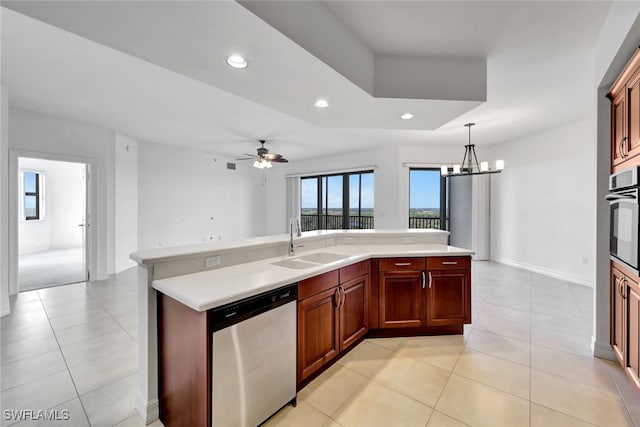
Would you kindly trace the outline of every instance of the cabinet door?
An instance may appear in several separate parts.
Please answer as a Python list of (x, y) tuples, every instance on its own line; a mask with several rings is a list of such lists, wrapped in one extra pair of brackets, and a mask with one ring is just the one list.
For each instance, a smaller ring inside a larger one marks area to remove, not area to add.
[(467, 323), (471, 323), (471, 307), (470, 270), (466, 269), (460, 270), (429, 270), (428, 275), (427, 298), (427, 309), (426, 314), (428, 326), (461, 325)]
[(625, 116), (625, 97), (623, 92), (614, 98), (612, 102), (611, 113), (611, 130), (612, 134), (611, 141), (611, 151), (612, 167), (621, 163), (626, 159), (626, 152), (628, 151), (625, 128), (626, 123)]
[(627, 134), (629, 149), (629, 158), (634, 156), (640, 153), (640, 69), (632, 77), (626, 87), (627, 93), (626, 108), (627, 106), (627, 114), (625, 118), (627, 122)]
[(622, 365), (625, 366), (624, 356), (625, 354), (625, 333), (626, 313), (623, 295), (623, 288), (625, 275), (613, 268), (611, 270), (610, 305), (610, 342), (614, 352)]
[(355, 278), (341, 284), (340, 288), (342, 299), (340, 306), (340, 315), (339, 319), (340, 327), (340, 352), (344, 350), (366, 334), (368, 330), (369, 302), (369, 276), (367, 274)]
[(627, 320), (628, 332), (626, 336), (628, 340), (627, 351), (627, 361), (626, 368), (628, 376), (635, 382), (636, 387), (640, 387), (640, 341), (639, 337), (640, 331), (640, 291), (635, 283), (631, 285), (625, 283), (625, 293), (623, 295), (627, 302), (628, 316)]
[(379, 277), (379, 290), (380, 294), (379, 301), (379, 328), (388, 328), (420, 327), (425, 326), (425, 295), (424, 291), (425, 283), (425, 273), (422, 271), (381, 271)]
[(298, 359), (297, 364), (298, 382), (309, 376), (323, 365), (337, 356), (339, 349), (338, 306), (340, 299), (340, 294), (337, 287), (298, 301)]

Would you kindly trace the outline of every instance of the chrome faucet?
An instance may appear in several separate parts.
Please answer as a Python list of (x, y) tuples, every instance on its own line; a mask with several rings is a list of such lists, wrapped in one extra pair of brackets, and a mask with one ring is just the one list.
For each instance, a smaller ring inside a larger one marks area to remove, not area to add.
[(301, 230), (299, 221), (296, 216), (291, 216), (289, 223), (290, 234), (289, 249), (289, 256), (295, 255), (295, 250), (297, 247), (301, 247), (304, 245), (294, 245), (294, 226), (296, 230), (296, 237), (301, 237)]

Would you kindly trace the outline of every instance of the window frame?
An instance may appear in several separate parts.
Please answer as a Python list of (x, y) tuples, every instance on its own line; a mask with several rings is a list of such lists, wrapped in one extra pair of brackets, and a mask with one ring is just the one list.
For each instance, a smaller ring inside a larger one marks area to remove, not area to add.
[[(44, 178), (45, 174), (41, 171), (28, 169), (23, 169), (21, 172), (21, 188), (22, 192), (21, 203), (22, 212), (21, 219), (24, 221), (39, 221), (44, 220)], [(26, 213), (25, 200), (26, 196), (35, 197), (36, 204), (34, 216), (28, 216)], [(35, 174), (35, 192), (28, 192), (25, 188), (25, 178), (26, 174)]]
[[(341, 230), (351, 229), (350, 212), (351, 208), (350, 203), (350, 177), (354, 175), (359, 175), (358, 200), (358, 217), (362, 219), (362, 174), (375, 174), (373, 169), (352, 171), (337, 173), (322, 174), (307, 176), (302, 176), (300, 180), (316, 180), (316, 190), (317, 194), (316, 209), (316, 219), (318, 227), (314, 229), (303, 231), (323, 230), (327, 230), (328, 220), (328, 197), (329, 193), (327, 189), (330, 177), (338, 176), (342, 177), (342, 226)], [(300, 185), (300, 198), (302, 201), (302, 185)], [(361, 220), (357, 229), (363, 229)], [(300, 214), (302, 217), (302, 205), (300, 205)], [(372, 219), (372, 225), (375, 220)], [(370, 218), (374, 218), (373, 214)]]
[[(441, 176), (440, 168), (430, 167), (410, 167), (409, 170), (409, 186), (408, 184), (409, 208), (407, 214), (408, 228), (411, 229), (411, 188), (411, 171), (430, 171), (437, 172), (440, 177), (439, 202), (440, 206), (439, 225), (439, 230), (448, 230), (448, 219), (447, 215), (448, 209), (448, 193), (447, 176)], [(422, 229), (420, 228), (412, 228), (415, 229)]]

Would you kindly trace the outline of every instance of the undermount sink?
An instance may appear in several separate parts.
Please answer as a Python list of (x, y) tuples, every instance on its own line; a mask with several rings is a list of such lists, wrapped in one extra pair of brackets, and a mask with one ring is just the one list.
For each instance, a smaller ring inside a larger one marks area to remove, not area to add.
[(306, 269), (333, 262), (339, 261), (349, 257), (349, 255), (345, 255), (323, 252), (312, 254), (304, 255), (293, 258), (290, 258), (270, 263), (273, 265), (294, 269)]
[(279, 261), (270, 263), (273, 265), (294, 269), (306, 269), (314, 267), (317, 267), (317, 264), (308, 262), (302, 261), (298, 259), (287, 259)]
[(332, 253), (322, 252), (301, 256), (296, 259), (298, 259), (319, 264), (325, 264), (342, 260), (349, 257), (349, 255), (344, 255)]

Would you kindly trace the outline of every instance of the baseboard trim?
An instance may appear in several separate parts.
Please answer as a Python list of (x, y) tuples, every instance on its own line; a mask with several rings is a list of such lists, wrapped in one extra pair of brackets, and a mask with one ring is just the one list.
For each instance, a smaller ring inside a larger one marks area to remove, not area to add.
[(562, 273), (549, 269), (504, 258), (491, 258), (491, 261), (497, 262), (506, 265), (523, 269), (535, 273), (565, 281), (593, 288), (593, 282), (584, 279), (577, 276)]
[(147, 401), (141, 394), (137, 394), (136, 399), (136, 410), (141, 417), (145, 423), (147, 425), (158, 419), (159, 419), (159, 401), (155, 399), (151, 401)]
[(8, 304), (1, 305), (3, 306), (0, 309), (0, 317), (10, 314), (11, 310), (10, 308), (10, 304), (6, 303)]
[(618, 360), (609, 343), (604, 344), (593, 341), (592, 345), (594, 356), (605, 359), (614, 361)]

